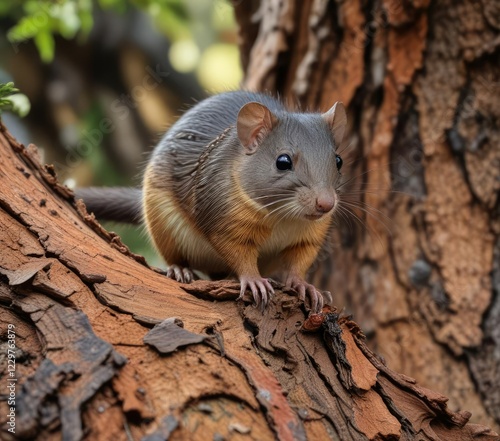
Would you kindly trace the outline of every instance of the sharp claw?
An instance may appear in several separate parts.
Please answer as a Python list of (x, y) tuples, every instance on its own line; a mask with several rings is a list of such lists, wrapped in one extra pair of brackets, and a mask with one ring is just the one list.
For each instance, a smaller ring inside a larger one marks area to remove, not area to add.
[(254, 301), (256, 307), (259, 307), (261, 303), (261, 299), (259, 295), (259, 291), (258, 290), (255, 282), (251, 282), (251, 284), (250, 285)]
[(243, 277), (243, 275), (240, 279), (241, 287), (239, 299), (243, 298), (244, 294), (247, 289), (251, 290), (254, 302), (255, 307), (259, 308), (263, 311), (265, 309), (269, 302), (272, 294), (274, 294), (274, 290), (268, 280), (264, 278), (258, 277)]
[(333, 303), (333, 297), (331, 293), (332, 292), (327, 291), (323, 291), (323, 295), (324, 299), (326, 296), (326, 304), (330, 304), (329, 305)]
[(267, 289), (264, 283), (263, 283), (259, 281), (257, 284), (259, 288), (260, 293), (261, 303), (262, 308), (260, 309), (264, 309), (267, 305), (268, 302)]
[(315, 288), (314, 289), (315, 305), (313, 305), (313, 310), (318, 313), (323, 309), (324, 302), (323, 297), (320, 291)]
[(244, 299), (243, 298), (246, 291), (247, 284), (245, 282), (241, 282), (240, 294), (239, 295), (237, 299), (238, 300)]
[(180, 283), (190, 283), (194, 280), (194, 276), (190, 268), (186, 268), (175, 264), (169, 266), (165, 272), (166, 277), (175, 280)]
[(298, 286), (298, 290), (299, 298), (301, 301), (305, 301), (305, 297), (306, 289), (304, 285), (302, 284)]
[(186, 284), (187, 283), (191, 283), (193, 280), (193, 274), (191, 270), (187, 268), (182, 268), (183, 277)]
[(267, 292), (270, 296), (274, 294), (275, 293), (273, 288), (270, 282), (266, 279), (264, 283), (266, 288)]
[(311, 309), (315, 312), (319, 312), (322, 310), (323, 306), (323, 297), (320, 291), (316, 289), (313, 285), (310, 285)]
[(317, 289), (312, 285), (306, 282), (300, 278), (291, 278), (286, 282), (286, 287), (294, 289), (298, 294), (298, 296), (301, 301), (305, 301), (306, 293), (309, 298), (311, 310), (317, 313), (321, 312), (325, 303), (324, 295), (330, 304), (333, 301), (331, 293), (327, 291), (323, 293)]
[(268, 302), (268, 298), (267, 287), (265, 284), (266, 283), (260, 283), (260, 288), (263, 304), (264, 302), (264, 306), (266, 306)]
[(173, 270), (175, 275), (175, 279), (180, 283), (182, 283), (184, 282), (182, 272), (179, 266), (175, 265), (172, 265)]
[(309, 294), (311, 306), (311, 310), (315, 312), (318, 310), (318, 296), (316, 291), (313, 286), (308, 286), (307, 290)]
[(322, 295), (321, 292), (318, 291), (318, 307), (317, 311), (320, 312), (323, 310), (324, 304), (324, 300)]

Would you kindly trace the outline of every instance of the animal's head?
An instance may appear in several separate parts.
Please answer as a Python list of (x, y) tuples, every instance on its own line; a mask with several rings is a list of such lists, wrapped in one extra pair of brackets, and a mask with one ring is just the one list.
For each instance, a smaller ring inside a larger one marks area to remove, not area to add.
[(275, 115), (266, 105), (255, 102), (249, 102), (240, 109), (237, 120), (237, 134), (245, 155), (240, 164), (240, 174), (241, 184), (245, 192), (265, 211), (267, 216), (279, 219), (300, 219), (317, 220), (332, 214), (338, 202), (338, 196), (335, 188), (339, 181), (342, 160), (337, 152), (346, 127), (346, 115), (343, 103), (337, 102), (326, 113), (293, 113), (283, 112)]

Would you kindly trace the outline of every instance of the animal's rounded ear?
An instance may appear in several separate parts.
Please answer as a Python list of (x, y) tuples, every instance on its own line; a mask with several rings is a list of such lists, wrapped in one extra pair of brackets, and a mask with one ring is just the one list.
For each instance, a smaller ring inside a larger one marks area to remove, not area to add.
[(256, 151), (262, 141), (277, 124), (279, 119), (263, 104), (256, 102), (251, 102), (244, 105), (239, 111), (237, 119), (237, 133), (240, 141), (246, 150), (246, 154), (251, 155)]
[(321, 115), (326, 121), (329, 126), (333, 136), (336, 148), (338, 148), (343, 138), (347, 122), (346, 113), (345, 108), (342, 102), (336, 102), (329, 110)]

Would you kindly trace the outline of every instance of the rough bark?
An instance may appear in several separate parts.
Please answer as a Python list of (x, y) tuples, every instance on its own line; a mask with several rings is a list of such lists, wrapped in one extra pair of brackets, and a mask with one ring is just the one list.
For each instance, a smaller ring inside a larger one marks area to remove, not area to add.
[[(290, 104), (325, 110), (338, 99), (346, 104), (351, 125), (342, 153), (352, 164), (346, 177), (361, 176), (360, 183), (351, 187), (352, 197), (361, 194), (361, 209), (353, 209), (366, 228), (353, 230), (342, 224), (334, 231), (328, 253), (315, 270), (316, 281), (335, 294), (335, 303), (351, 312), (370, 338), (370, 346), (378, 351), (392, 368), (416, 378), (421, 384), (448, 395), (453, 410), (466, 402), (474, 421), (500, 427), (500, 225), (499, 221), (500, 157), (500, 81), (500, 8), (495, 0), (471, 1), (403, 1), (389, 0), (333, 2), (314, 0), (300, 2), (264, 0), (260, 2), (235, 2), (236, 15), (240, 23), (242, 58), (246, 71), (245, 88), (276, 91)], [(349, 189), (343, 197), (349, 199)]]
[[(352, 320), (332, 310), (306, 319), (304, 307), (291, 293), (279, 291), (264, 314), (249, 304), (233, 302), (238, 292), (238, 283), (227, 281), (180, 285), (149, 268), (142, 258), (129, 252), (118, 237), (102, 229), (80, 202), (75, 202), (71, 192), (58, 183), (52, 167), (40, 165), (35, 147), (19, 145), (0, 124), (0, 317), (3, 343), (1, 379), (3, 384), (14, 381), (15, 405), (0, 400), (2, 437), (7, 440), (12, 434), (7, 432), (10, 408), (14, 406), (16, 438), (31, 439), (98, 440), (272, 439), (289, 440), (314, 439), (363, 440), (374, 439), (428, 440), (493, 440), (499, 437), (487, 427), (469, 423), (470, 412), (449, 410), (446, 397), (420, 386), (411, 378), (394, 372), (366, 346), (362, 332)], [(7, 358), (11, 344), (16, 358), (15, 370), (10, 369)]]

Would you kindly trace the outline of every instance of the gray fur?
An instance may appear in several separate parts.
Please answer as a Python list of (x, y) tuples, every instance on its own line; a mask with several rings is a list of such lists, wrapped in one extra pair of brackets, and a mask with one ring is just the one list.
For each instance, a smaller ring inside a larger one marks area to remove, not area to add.
[[(304, 187), (311, 190), (316, 194), (333, 189), (336, 181), (339, 177), (336, 167), (335, 148), (332, 135), (327, 124), (320, 114), (287, 113), (278, 116), (279, 120), (278, 126), (265, 138), (256, 153), (245, 158), (240, 168), (242, 185), (249, 195), (263, 204), (270, 203), (279, 198), (280, 194), (287, 191), (295, 191), (300, 188)], [(276, 159), (282, 154), (287, 154), (293, 159), (293, 170), (284, 172), (276, 169)]]
[[(236, 134), (235, 126), (238, 112), (243, 105), (252, 101), (259, 101), (278, 114), (283, 114), (285, 110), (281, 103), (270, 96), (248, 92), (236, 91), (213, 96), (197, 104), (183, 115), (167, 132), (154, 151), (151, 160), (154, 167), (155, 175), (164, 175), (166, 171), (174, 183), (174, 193), (184, 202), (188, 201), (192, 186), (192, 176), (197, 169), (200, 156), (207, 146), (227, 128), (233, 127), (225, 145), (214, 154), (211, 160), (216, 158), (218, 171), (224, 174), (224, 166), (228, 171), (235, 156), (242, 154)], [(170, 188), (171, 183), (164, 182)], [(161, 187), (162, 183), (156, 182)], [(213, 170), (218, 176), (217, 170)]]
[(141, 206), (142, 192), (140, 188), (122, 187), (102, 188), (90, 187), (88, 188), (80, 188), (75, 191), (75, 198), (84, 200), (88, 213), (93, 213), (100, 220), (106, 220), (136, 224), (142, 222), (142, 210)]
[[(234, 184), (231, 175), (236, 165), (243, 190), (261, 205), (278, 204), (284, 194), (306, 189), (314, 205), (314, 195), (323, 192), (332, 193), (339, 175), (336, 167), (334, 138), (325, 119), (318, 113), (293, 113), (286, 111), (282, 103), (269, 95), (238, 91), (213, 96), (194, 106), (169, 130), (154, 151), (151, 162), (156, 186), (171, 191), (190, 219), (194, 216), (199, 227), (209, 234), (219, 227), (217, 220), (222, 214), (231, 212), (227, 196), (233, 190)], [(253, 155), (246, 155), (236, 133), (237, 115), (242, 106), (250, 102), (261, 102), (279, 119), (278, 124), (265, 139)], [(279, 171), (276, 167), (276, 158), (283, 153), (289, 154), (294, 160), (294, 169), (290, 172)], [(223, 140), (213, 147), (207, 156), (207, 146), (228, 128)], [(166, 175), (170, 178), (162, 180)]]

